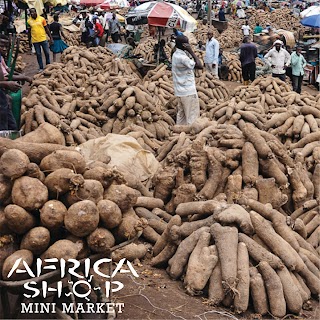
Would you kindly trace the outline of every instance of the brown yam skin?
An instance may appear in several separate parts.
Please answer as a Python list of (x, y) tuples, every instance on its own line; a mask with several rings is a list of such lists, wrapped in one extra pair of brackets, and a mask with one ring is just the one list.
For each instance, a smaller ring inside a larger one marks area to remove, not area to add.
[(78, 261), (79, 260), (86, 258), (90, 256), (90, 250), (88, 246), (87, 242), (85, 238), (80, 238), (72, 235), (68, 235), (66, 238), (66, 240), (70, 240), (72, 242), (76, 244), (79, 250), (77, 257)]
[(25, 233), (36, 225), (36, 218), (24, 209), (16, 205), (9, 205), (4, 209), (5, 217), (6, 221), (9, 228), (14, 232), (18, 234), (23, 234)]
[(172, 217), (168, 223), (165, 230), (162, 234), (158, 241), (156, 243), (153, 248), (153, 255), (156, 256), (164, 249), (166, 245), (169, 240), (170, 235), (170, 231), (173, 226), (180, 226), (182, 222), (181, 219), (181, 217), (177, 215), (176, 215)]
[(253, 186), (258, 178), (259, 174), (259, 161), (257, 152), (252, 143), (248, 142), (246, 142), (243, 147), (242, 150), (242, 168), (243, 180), (245, 184), (249, 186)]
[(215, 241), (218, 251), (220, 261), (221, 265), (222, 277), (222, 283), (226, 294), (230, 291), (235, 293), (236, 286), (238, 281), (237, 276), (237, 257), (238, 237), (238, 233), (237, 228), (233, 227), (222, 227), (220, 224), (216, 223), (210, 227), (210, 231)]
[(241, 241), (238, 245), (238, 257), (237, 261), (238, 267), (238, 271), (237, 276), (239, 280), (236, 290), (236, 295), (234, 299), (234, 306), (236, 313), (242, 313), (246, 311), (248, 307), (249, 301), (249, 289), (250, 285), (249, 264), (249, 256), (248, 251), (246, 245)]
[(25, 176), (15, 180), (12, 190), (12, 199), (13, 203), (25, 209), (30, 211), (38, 209), (42, 207), (48, 200), (48, 190), (46, 186), (42, 182), (37, 179)]
[(25, 174), (26, 175), (30, 177), (35, 178), (39, 180), (43, 183), (44, 183), (45, 179), (45, 174), (40, 170), (39, 166), (35, 163), (30, 163), (27, 168), (27, 170)]
[(103, 199), (104, 189), (102, 185), (99, 181), (93, 180), (84, 180), (84, 182), (77, 190), (71, 191), (64, 195), (63, 200), (64, 198), (64, 203), (68, 206), (70, 206), (79, 201), (84, 200), (90, 200), (97, 204), (99, 201)]
[(0, 203), (4, 201), (9, 198), (10, 194), (11, 194), (12, 186), (13, 185), (11, 180), (3, 175), (4, 174), (0, 174)]
[(122, 173), (121, 173), (117, 170), (113, 168), (111, 169), (107, 167), (102, 167), (100, 163), (95, 167), (91, 168), (84, 173), (83, 175), (85, 179), (91, 179), (99, 181), (103, 185), (104, 189), (106, 189), (114, 182), (116, 182), (116, 184), (123, 184), (125, 183), (125, 179)]
[(284, 296), (283, 287), (280, 279), (276, 272), (275, 272), (267, 262), (262, 261), (258, 266), (263, 278), (265, 284), (269, 302), (270, 310), (271, 314), (275, 317), (283, 318), (286, 314), (286, 302)]
[(98, 202), (97, 207), (99, 212), (100, 218), (101, 221), (106, 228), (111, 229), (112, 229), (118, 226), (121, 222), (122, 218), (122, 214), (120, 208), (113, 202), (109, 200), (102, 200)]
[(23, 280), (29, 278), (29, 277), (28, 273), (24, 273), (18, 274), (15, 271), (8, 279), (8, 275), (13, 266), (18, 259), (21, 259), (17, 269), (26, 269), (23, 265), (23, 261), (25, 261), (28, 266), (31, 267), (33, 262), (33, 255), (31, 251), (22, 249), (24, 250), (19, 250), (15, 252), (5, 259), (2, 270), (2, 276), (4, 280), (9, 281), (16, 281)]
[(69, 259), (75, 259), (77, 258), (80, 247), (79, 245), (69, 240), (59, 240), (56, 242), (47, 249), (41, 256), (41, 260), (53, 258), (68, 260)]
[(69, 191), (77, 188), (83, 184), (84, 182), (84, 178), (79, 174), (75, 174), (72, 169), (63, 168), (62, 169), (58, 169), (48, 175), (45, 180), (45, 184), (50, 192), (51, 193), (55, 196), (57, 196), (65, 193)]
[(72, 234), (79, 237), (83, 237), (88, 235), (94, 231), (98, 227), (99, 219), (99, 213), (95, 203), (89, 200), (84, 200), (74, 204), (69, 208), (67, 213), (64, 218), (64, 223), (67, 230)]
[(171, 194), (172, 190), (174, 189), (175, 185), (176, 170), (173, 168), (168, 168), (165, 170), (158, 171), (156, 175), (155, 174), (154, 183), (155, 188), (154, 191), (154, 197), (162, 199), (165, 203), (167, 202), (168, 198)]
[(113, 235), (109, 230), (102, 228), (98, 228), (90, 234), (87, 238), (87, 242), (90, 249), (94, 252), (99, 252), (97, 253), (104, 252), (108, 252), (109, 249), (115, 245), (115, 239)]
[[(3, 265), (6, 258), (18, 250), (19, 250), (19, 248), (17, 240), (15, 236), (13, 235), (8, 234), (6, 235), (0, 236), (0, 270), (2, 270)], [(0, 274), (0, 279), (1, 277), (1, 272)]]
[(222, 275), (220, 261), (218, 260), (217, 264), (213, 270), (209, 280), (208, 298), (210, 302), (210, 304), (214, 306), (218, 306), (224, 299), (225, 295), (224, 289), (222, 283)]
[(30, 163), (29, 159), (27, 155), (21, 151), (17, 149), (9, 149), (11, 150), (7, 150), (5, 153), (4, 152), (0, 159), (0, 172), (8, 178), (13, 179), (11, 180), (21, 177), (26, 171), (29, 163)]
[(148, 249), (148, 245), (142, 244), (143, 243), (138, 244), (134, 243), (130, 243), (124, 247), (118, 249), (112, 252), (112, 261), (117, 262), (124, 258), (128, 260), (128, 261), (132, 261), (136, 259), (140, 259), (144, 258), (147, 253)]
[(64, 218), (67, 213), (67, 209), (63, 203), (57, 200), (51, 200), (47, 202), (46, 202), (44, 206), (40, 209), (40, 216), (41, 222), (43, 226), (49, 229), (57, 229), (63, 226), (64, 222)]
[(302, 309), (302, 305), (303, 303), (299, 290), (295, 284), (292, 280), (290, 273), (286, 267), (283, 268), (276, 271), (281, 281), (283, 288), (284, 295), (286, 302), (288, 311), (293, 312), (291, 313), (299, 314)]
[(257, 314), (259, 314), (264, 315), (268, 313), (268, 304), (266, 291), (263, 279), (261, 275), (255, 267), (250, 267), (249, 271), (250, 275), (250, 291), (253, 302), (254, 309)]
[(209, 280), (213, 270), (217, 263), (218, 259), (217, 250), (215, 245), (209, 246), (211, 236), (209, 232), (203, 232), (200, 236), (196, 246), (190, 256), (186, 273), (184, 280), (184, 284), (186, 288), (186, 292), (191, 295), (195, 295), (200, 293), (204, 288)]
[(38, 255), (42, 254), (48, 247), (50, 242), (50, 234), (49, 230), (43, 227), (35, 227), (27, 232), (23, 238), (20, 245), (20, 249), (23, 249), (30, 250), (33, 254)]
[(71, 150), (58, 150), (43, 158), (40, 164), (40, 169), (48, 173), (62, 168), (68, 168), (79, 174), (81, 174), (85, 171), (86, 163), (84, 158), (79, 152)]
[(179, 278), (183, 273), (184, 269), (187, 264), (189, 258), (198, 241), (200, 236), (203, 232), (207, 232), (210, 230), (209, 227), (202, 227), (183, 240), (178, 247), (177, 251), (176, 252), (173, 257), (169, 260), (167, 272), (171, 278), (175, 280)]
[(11, 233), (12, 233), (12, 231), (9, 227), (7, 223), (6, 216), (5, 218), (4, 208), (1, 208), (0, 206), (0, 236), (3, 235), (7, 235)]
[(139, 218), (136, 214), (132, 207), (131, 209), (123, 213), (123, 217), (120, 224), (119, 225), (115, 230), (115, 235), (117, 243), (123, 241), (134, 238), (138, 233), (140, 231), (144, 230), (145, 227), (147, 227), (147, 220), (142, 218)]
[(104, 200), (109, 200), (117, 204), (123, 213), (124, 212), (128, 210), (135, 205), (136, 202), (139, 195), (140, 195), (139, 192), (125, 185), (112, 185), (105, 191), (104, 196)]

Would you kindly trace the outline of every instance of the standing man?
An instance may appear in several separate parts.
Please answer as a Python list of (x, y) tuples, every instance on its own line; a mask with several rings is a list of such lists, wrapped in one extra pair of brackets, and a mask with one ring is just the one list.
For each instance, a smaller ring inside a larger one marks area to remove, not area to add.
[(34, 46), (36, 53), (37, 59), (39, 66), (39, 71), (43, 71), (44, 67), (43, 65), (41, 47), (44, 52), (46, 60), (46, 65), (50, 63), (50, 58), (49, 47), (47, 39), (48, 34), (50, 46), (53, 44), (53, 39), (50, 32), (45, 19), (42, 17), (37, 15), (36, 9), (32, 8), (31, 7), (30, 12), (31, 17), (27, 21), (29, 28), (28, 33), (29, 43), (31, 48), (31, 41)]
[(226, 21), (224, 9), (224, 6), (222, 5), (219, 10), (218, 15), (219, 21)]
[(252, 43), (250, 42), (249, 37), (244, 37), (243, 42), (243, 43), (240, 48), (240, 59), (242, 70), (243, 83), (244, 85), (248, 85), (249, 83), (249, 79), (252, 83), (253, 82), (255, 78), (256, 66), (255, 59), (257, 56), (257, 50), (256, 46)]
[(252, 33), (257, 34), (258, 34), (262, 32), (263, 28), (261, 27), (259, 23), (256, 23), (256, 27), (254, 28), (254, 32)]
[(218, 79), (218, 66), (219, 48), (219, 44), (217, 40), (213, 37), (213, 35), (212, 31), (208, 31), (208, 35), (207, 33), (208, 39), (206, 45), (206, 51), (204, 59), (204, 62), (207, 70), (212, 74)]
[(250, 36), (250, 33), (251, 29), (248, 23), (248, 20), (246, 20), (244, 25), (242, 25), (242, 28), (241, 28), (243, 32), (244, 37), (249, 36)]
[(109, 31), (111, 35), (112, 40), (114, 43), (118, 43), (120, 36), (119, 31), (120, 33), (120, 25), (118, 19), (116, 17), (116, 13), (113, 13), (111, 18), (108, 23), (109, 23)]
[(290, 63), (290, 55), (286, 50), (282, 48), (283, 42), (279, 40), (276, 40), (273, 45), (273, 47), (264, 57), (267, 63), (272, 69), (272, 76), (280, 78), (284, 82), (286, 78), (286, 69), (287, 67)]
[[(193, 51), (188, 41), (188, 38), (184, 36), (178, 36), (176, 39), (176, 49), (172, 57), (172, 68), (173, 82), (175, 95), (178, 99), (177, 116), (176, 124), (181, 125), (191, 125), (200, 115), (200, 110), (199, 101), (196, 88), (194, 72), (194, 68), (201, 69), (203, 68), (202, 63)], [(192, 59), (188, 56), (192, 56)]]
[(305, 59), (301, 53), (302, 49), (301, 47), (297, 47), (295, 52), (292, 53), (291, 56), (292, 76), (293, 90), (298, 93), (300, 94), (301, 93), (301, 89), (304, 72), (304, 68), (307, 64)]

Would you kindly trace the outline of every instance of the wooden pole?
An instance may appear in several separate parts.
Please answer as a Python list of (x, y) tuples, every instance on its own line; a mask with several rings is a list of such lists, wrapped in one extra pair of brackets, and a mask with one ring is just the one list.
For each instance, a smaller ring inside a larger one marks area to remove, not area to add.
[(210, 0), (208, 0), (208, 13), (207, 17), (208, 21), (208, 25), (211, 26), (212, 22), (212, 1)]

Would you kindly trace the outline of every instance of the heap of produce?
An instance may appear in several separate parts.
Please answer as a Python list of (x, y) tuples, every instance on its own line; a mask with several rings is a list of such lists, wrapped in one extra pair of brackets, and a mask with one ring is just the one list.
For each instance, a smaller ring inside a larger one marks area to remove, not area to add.
[[(23, 128), (26, 135), (15, 141), (0, 139), (0, 169), (1, 233), (8, 252), (4, 255), (2, 273), (4, 280), (16, 256), (23, 256), (31, 266), (34, 257), (59, 257), (66, 252), (57, 252), (56, 248), (64, 241), (70, 257), (83, 257), (93, 252), (105, 252), (115, 244), (141, 233), (143, 238), (153, 245), (151, 266), (165, 268), (172, 279), (181, 279), (187, 294), (204, 296), (212, 306), (225, 306), (240, 314), (250, 309), (261, 315), (270, 314), (276, 317), (284, 317), (288, 314), (300, 314), (304, 308), (310, 308), (309, 300), (320, 296), (320, 229), (319, 225), (320, 177), (320, 94), (314, 96), (305, 92), (301, 95), (291, 91), (290, 86), (276, 78), (258, 78), (250, 86), (237, 88), (231, 95), (222, 83), (203, 71), (197, 71), (196, 83), (201, 105), (201, 117), (191, 126), (174, 125), (176, 99), (172, 89), (171, 74), (164, 65), (160, 65), (142, 80), (131, 63), (115, 58), (107, 49), (97, 48), (86, 50), (71, 46), (63, 55), (61, 64), (50, 65), (34, 82), (29, 96), (24, 101)], [(126, 172), (121, 172), (104, 162), (86, 163), (81, 155), (67, 145), (74, 145), (111, 133), (132, 136), (160, 162), (160, 168), (153, 178), (152, 184), (140, 184)], [(131, 258), (143, 258), (149, 246), (139, 245), (139, 253), (125, 252)], [(83, 219), (75, 219), (77, 210), (85, 212)], [(52, 208), (59, 213), (53, 219)], [(27, 222), (23, 225), (16, 223), (20, 219)]]

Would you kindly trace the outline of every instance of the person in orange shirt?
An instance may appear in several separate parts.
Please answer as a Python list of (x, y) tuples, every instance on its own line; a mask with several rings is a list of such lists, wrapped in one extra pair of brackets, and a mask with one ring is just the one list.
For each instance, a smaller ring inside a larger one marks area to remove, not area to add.
[(46, 60), (46, 64), (50, 64), (50, 56), (48, 43), (47, 38), (48, 35), (50, 45), (54, 44), (53, 43), (53, 39), (50, 32), (45, 19), (42, 17), (37, 15), (36, 9), (32, 8), (30, 10), (30, 17), (27, 22), (29, 27), (28, 31), (29, 43), (31, 48), (31, 43), (33, 44), (35, 49), (39, 66), (39, 71), (43, 71), (44, 66), (43, 65), (41, 47), (44, 52)]

